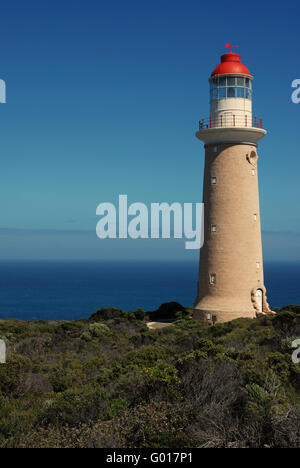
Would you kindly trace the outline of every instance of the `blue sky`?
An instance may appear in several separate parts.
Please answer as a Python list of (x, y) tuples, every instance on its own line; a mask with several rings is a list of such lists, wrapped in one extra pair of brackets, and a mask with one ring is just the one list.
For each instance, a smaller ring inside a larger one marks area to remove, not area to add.
[(100, 241), (94, 237), (96, 222), (95, 209), (100, 202), (116, 202), (119, 194), (128, 194), (129, 202), (201, 202), (204, 159), (202, 144), (194, 137), (198, 119), (208, 116), (208, 78), (224, 50), (225, 41), (238, 45), (242, 59), (254, 76), (254, 113), (262, 118), (269, 135), (259, 145), (259, 174), (263, 233), (266, 259), (300, 259), (299, 172), (299, 138), (300, 106), (291, 102), (291, 82), (300, 76), (299, 5), (288, 1), (281, 5), (258, 2), (214, 2), (154, 0), (150, 2), (136, 1), (55, 1), (12, 1), (1, 6), (0, 51), (0, 77), (7, 83), (7, 104), (0, 106), (1, 186), (0, 258), (195, 258), (199, 254), (185, 251), (176, 241), (147, 241), (142, 242)]

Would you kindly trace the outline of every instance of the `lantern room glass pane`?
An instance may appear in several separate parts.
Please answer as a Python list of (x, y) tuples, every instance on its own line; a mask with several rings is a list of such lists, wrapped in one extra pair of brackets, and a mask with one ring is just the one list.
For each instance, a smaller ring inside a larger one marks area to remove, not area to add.
[(229, 75), (227, 76), (222, 76), (216, 77), (210, 80), (210, 96), (211, 100), (216, 100), (220, 99), (233, 98), (252, 99), (252, 84), (251, 79), (246, 77), (240, 76), (235, 76)]
[(250, 89), (247, 88), (245, 89), (246, 93), (245, 97), (250, 100), (252, 99), (252, 93)]
[(236, 82), (235, 80), (237, 79), (234, 77), (227, 77), (227, 86), (235, 86)]
[(217, 88), (217, 84), (213, 81), (211, 81), (210, 84), (210, 89), (212, 90)]
[(245, 97), (244, 94), (245, 94), (244, 91), (244, 87), (237, 87), (236, 89), (237, 91), (237, 95), (235, 96), (239, 98), (243, 98)]
[(224, 86), (223, 88), (219, 88), (219, 99), (222, 99), (226, 97), (226, 89)]
[(212, 89), (211, 88), (210, 94), (211, 100), (216, 100), (218, 97), (218, 89), (216, 88)]
[(227, 90), (227, 97), (230, 98), (234, 98), (235, 96), (235, 88), (233, 87), (228, 87)]

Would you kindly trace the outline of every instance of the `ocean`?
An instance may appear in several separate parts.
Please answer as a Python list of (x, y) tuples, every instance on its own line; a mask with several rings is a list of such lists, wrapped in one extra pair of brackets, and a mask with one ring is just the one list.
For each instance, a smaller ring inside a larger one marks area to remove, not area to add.
[[(191, 306), (195, 298), (198, 269), (198, 264), (193, 262), (109, 262), (75, 261), (1, 261), (0, 266), (0, 319), (13, 318), (25, 320), (69, 320), (88, 317), (101, 307), (114, 306), (130, 312), (141, 306), (145, 311), (156, 310), (162, 302), (176, 301), (186, 306)], [(268, 300), (273, 308), (291, 304), (300, 304), (300, 262), (265, 262), (264, 266)]]

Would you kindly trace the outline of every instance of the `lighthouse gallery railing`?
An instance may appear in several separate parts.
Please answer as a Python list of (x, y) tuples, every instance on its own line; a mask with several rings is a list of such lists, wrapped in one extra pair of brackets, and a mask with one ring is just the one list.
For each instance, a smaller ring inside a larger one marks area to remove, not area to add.
[(255, 116), (251, 120), (248, 115), (243, 116), (239, 115), (238, 116), (234, 115), (228, 116), (221, 116), (217, 118), (212, 117), (206, 118), (199, 120), (199, 130), (210, 128), (242, 127), (257, 128), (263, 128), (262, 119)]

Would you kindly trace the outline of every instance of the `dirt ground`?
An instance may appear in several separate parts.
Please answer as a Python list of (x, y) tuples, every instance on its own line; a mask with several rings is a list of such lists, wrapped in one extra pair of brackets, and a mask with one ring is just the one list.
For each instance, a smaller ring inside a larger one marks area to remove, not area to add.
[(159, 329), (167, 327), (172, 325), (172, 323), (168, 322), (148, 322), (147, 325), (149, 329)]

